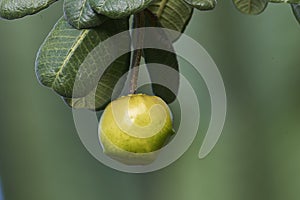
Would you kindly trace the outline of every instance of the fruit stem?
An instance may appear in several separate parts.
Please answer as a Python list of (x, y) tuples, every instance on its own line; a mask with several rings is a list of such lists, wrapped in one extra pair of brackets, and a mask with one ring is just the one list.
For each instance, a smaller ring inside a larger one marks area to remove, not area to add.
[(130, 82), (130, 86), (129, 93), (134, 95), (135, 91), (136, 93), (139, 70), (140, 63), (142, 55), (144, 39), (144, 32), (142, 28), (145, 26), (145, 16), (144, 11), (142, 11), (134, 15), (133, 24), (133, 29), (132, 38), (134, 49), (135, 49), (133, 53), (131, 65)]

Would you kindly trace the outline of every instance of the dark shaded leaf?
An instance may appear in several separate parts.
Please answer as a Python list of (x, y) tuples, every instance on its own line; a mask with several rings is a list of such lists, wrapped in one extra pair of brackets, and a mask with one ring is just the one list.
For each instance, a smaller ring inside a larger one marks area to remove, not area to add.
[[(143, 54), (152, 83), (152, 89), (154, 94), (160, 97), (165, 101), (169, 103), (173, 102), (176, 98), (179, 86), (179, 68), (176, 54), (172, 52), (174, 51), (172, 42), (164, 30), (160, 29), (156, 29), (156, 31), (147, 32), (145, 33), (144, 44), (147, 48), (148, 44), (155, 44), (161, 49), (152, 49), (148, 48), (143, 50)], [(145, 13), (147, 25), (145, 26), (152, 27), (161, 27), (161, 25), (156, 17), (150, 12), (146, 11)]]
[[(185, 30), (186, 26), (190, 20), (193, 13), (193, 8), (186, 3), (182, 0), (154, 0), (147, 9), (153, 13), (158, 19), (162, 27), (177, 31), (181, 33)], [(170, 37), (171, 40), (174, 41), (181, 35), (179, 33), (171, 36)]]
[(96, 13), (94, 11), (90, 6), (88, 2), (88, 0), (65, 0), (64, 3), (64, 13), (65, 17), (71, 25), (78, 29), (86, 28), (90, 28), (98, 26), (104, 22), (107, 18), (103, 15), (99, 15)]
[(295, 16), (298, 22), (300, 23), (300, 4), (292, 4), (291, 7), (292, 5), (292, 9)]
[(58, 0), (1, 0), (0, 3), (0, 17), (7, 19), (14, 19), (23, 17), (27, 15), (31, 15), (36, 13), (46, 8), (53, 3), (57, 1)]

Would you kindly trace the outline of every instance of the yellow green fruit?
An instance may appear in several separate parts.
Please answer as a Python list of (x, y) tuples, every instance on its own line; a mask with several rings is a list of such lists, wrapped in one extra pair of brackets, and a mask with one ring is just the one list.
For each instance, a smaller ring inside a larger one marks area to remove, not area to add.
[(122, 162), (126, 164), (135, 165), (150, 164), (156, 157), (158, 152), (164, 145), (168, 139), (174, 132), (172, 126), (172, 117), (170, 109), (162, 99), (156, 96), (151, 96), (143, 94), (133, 94), (116, 99), (109, 104), (104, 111), (99, 124), (99, 137), (105, 154), (106, 154), (114, 159)]

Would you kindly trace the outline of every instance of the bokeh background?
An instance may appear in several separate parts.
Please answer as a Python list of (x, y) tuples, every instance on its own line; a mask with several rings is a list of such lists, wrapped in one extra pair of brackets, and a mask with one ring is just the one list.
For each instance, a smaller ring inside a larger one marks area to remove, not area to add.
[[(223, 77), (228, 97), (228, 112), (223, 134), (213, 151), (204, 160), (199, 160), (197, 156), (207, 125), (205, 120), (194, 143), (182, 157), (170, 166), (159, 171), (146, 174), (128, 174), (116, 171), (105, 166), (93, 158), (82, 145), (75, 129), (71, 111), (53, 92), (39, 85), (34, 73), (34, 64), (36, 52), (46, 36), (62, 13), (62, 3), (56, 3), (46, 10), (36, 15), (13, 21), (0, 20), (0, 174), (5, 200), (81, 200), (85, 199), (92, 200), (100, 199), (111, 200), (151, 200), (155, 199), (190, 200), (261, 200), (300, 200), (300, 93), (300, 26), (293, 16), (289, 5), (281, 4), (270, 4), (264, 13), (258, 16), (249, 16), (239, 13), (230, 1), (220, 1), (216, 9), (210, 12), (196, 11), (186, 32), (204, 46), (216, 62)], [(204, 112), (209, 107), (204, 99)], [(204, 88), (203, 96), (208, 95)], [(191, 81), (198, 82), (192, 76)], [(199, 89), (202, 84), (199, 79)], [(202, 97), (201, 91), (197, 94)]]

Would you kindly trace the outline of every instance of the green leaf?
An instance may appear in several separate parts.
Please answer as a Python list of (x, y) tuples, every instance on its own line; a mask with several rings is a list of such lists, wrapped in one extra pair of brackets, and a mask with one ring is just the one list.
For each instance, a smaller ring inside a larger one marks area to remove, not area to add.
[(57, 1), (58, 0), (0, 0), (0, 17), (7, 19), (14, 19), (23, 17), (27, 15), (31, 15), (36, 13), (46, 8), (53, 3)]
[(269, 0), (269, 2), (274, 3), (283, 3), (296, 4), (300, 2), (300, 0)]
[[(78, 30), (74, 28), (62, 17), (54, 27), (40, 48), (36, 60), (36, 73), (41, 84), (51, 88), (61, 96), (70, 98), (72, 97), (77, 98), (86, 96), (95, 86), (98, 81), (101, 70), (105, 65), (106, 57), (108, 57), (114, 49), (110, 48), (102, 47), (105, 52), (101, 54), (92, 50), (102, 43), (101, 42), (122, 31), (128, 30), (128, 19), (118, 20), (108, 20), (100, 26), (94, 29), (88, 29)], [(74, 87), (76, 76), (79, 77), (78, 83), (75, 88)], [(123, 47), (115, 47), (119, 49)], [(73, 93), (73, 88), (75, 92), (77, 93)], [(89, 56), (88, 60), (85, 59)]]
[(146, 8), (153, 0), (89, 0), (89, 2), (91, 6), (98, 14), (102, 14), (111, 18), (117, 19), (118, 18), (122, 18), (130, 15), (140, 11)]
[(268, 0), (233, 0), (234, 3), (237, 9), (241, 12), (247, 14), (255, 15), (259, 14), (264, 11), (268, 3)]
[(200, 10), (210, 10), (214, 9), (217, 3), (217, 1), (215, 0), (183, 0), (192, 6)]
[[(193, 13), (193, 8), (192, 8), (186, 3), (182, 0), (155, 0), (147, 9), (152, 12), (153, 16), (154, 14), (158, 19), (162, 27), (177, 31), (181, 33), (184, 32), (185, 29), (190, 20)], [(179, 34), (174, 34), (176, 35), (170, 36), (170, 37), (172, 41), (175, 41), (181, 35)]]
[(92, 90), (86, 97), (80, 98), (64, 98), (64, 101), (71, 107), (75, 109), (80, 109), (82, 108), (92, 110), (100, 110), (105, 108), (108, 103), (112, 101), (112, 97), (113, 93), (118, 96), (121, 92), (124, 83), (126, 79), (120, 80), (121, 77), (128, 71), (130, 63), (130, 53), (129, 53), (122, 56), (109, 66), (105, 72), (104, 72), (99, 81), (97, 87)]
[[(176, 98), (179, 86), (179, 68), (176, 54), (172, 52), (174, 52), (173, 43), (167, 35), (165, 31), (161, 29), (155, 29), (155, 31), (146, 31), (144, 38), (144, 44), (146, 47), (152, 44), (156, 44), (160, 49), (153, 49), (147, 48), (143, 49), (143, 54), (151, 80), (153, 82), (152, 87), (153, 93), (163, 99), (168, 103), (173, 102)], [(147, 27), (162, 27), (158, 19), (150, 12), (146, 10), (145, 12)], [(156, 84), (158, 83), (164, 83), (162, 84)], [(165, 67), (160, 66), (164, 65)], [(164, 68), (167, 66), (168, 68)]]
[(300, 23), (300, 4), (291, 4), (293, 12), (298, 22)]
[(71, 25), (78, 29), (86, 28), (90, 28), (98, 26), (104, 22), (107, 18), (103, 15), (99, 15), (96, 13), (94, 11), (90, 6), (88, 2), (88, 0), (65, 0), (64, 3), (64, 13), (65, 17)]

